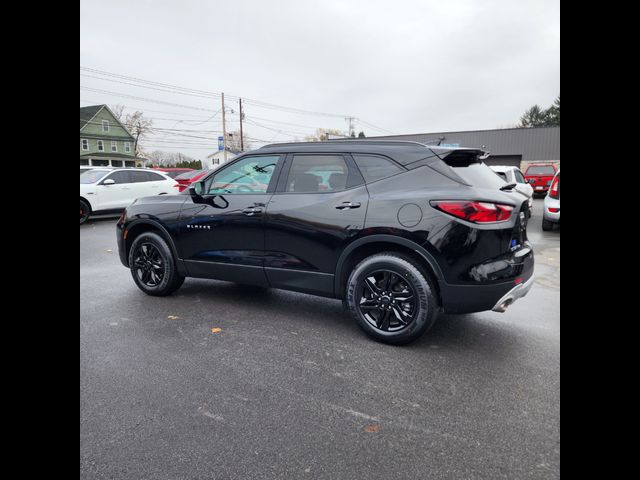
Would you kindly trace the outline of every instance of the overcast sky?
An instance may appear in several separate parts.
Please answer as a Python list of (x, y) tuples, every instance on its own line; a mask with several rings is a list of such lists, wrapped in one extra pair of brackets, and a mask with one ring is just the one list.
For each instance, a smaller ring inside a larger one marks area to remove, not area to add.
[[(347, 130), (347, 123), (341, 116), (356, 116), (355, 129), (371, 136), (392, 133), (415, 133), (512, 127), (532, 104), (548, 107), (560, 92), (559, 0), (393, 0), (340, 1), (328, 0), (233, 0), (81, 0), (80, 67), (211, 92), (226, 92), (229, 130), (238, 130), (237, 97), (247, 98), (245, 132), (253, 138), (268, 141), (292, 141), (319, 127)], [(154, 119), (154, 126), (167, 129), (148, 140), (145, 148), (178, 151), (201, 159), (216, 148), (215, 142), (198, 137), (216, 138), (221, 127), (219, 99), (166, 92), (106, 80), (104, 75), (81, 70), (81, 106), (101, 103), (126, 105), (129, 111), (141, 110)], [(337, 116), (303, 114), (257, 105), (250, 100)], [(120, 77), (105, 77), (121, 82), (136, 83)]]

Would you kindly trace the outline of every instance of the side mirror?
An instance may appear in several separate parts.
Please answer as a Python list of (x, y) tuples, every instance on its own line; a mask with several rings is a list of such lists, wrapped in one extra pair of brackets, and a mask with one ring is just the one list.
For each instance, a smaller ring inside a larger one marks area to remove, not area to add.
[(111, 185), (115, 184), (115, 181), (112, 179), (107, 179), (103, 181), (103, 185)]

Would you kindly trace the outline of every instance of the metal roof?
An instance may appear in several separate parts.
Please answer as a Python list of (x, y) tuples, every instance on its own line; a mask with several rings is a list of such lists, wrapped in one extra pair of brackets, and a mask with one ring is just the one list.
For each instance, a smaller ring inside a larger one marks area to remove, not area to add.
[(521, 155), (523, 161), (560, 160), (560, 126), (554, 127), (512, 128), (502, 129), (424, 133), (370, 137), (368, 139), (388, 141), (409, 141), (430, 144), (428, 148), (436, 148), (432, 145), (439, 142), (447, 144), (458, 144), (462, 147), (479, 148), (490, 151), (491, 156), (508, 155)]

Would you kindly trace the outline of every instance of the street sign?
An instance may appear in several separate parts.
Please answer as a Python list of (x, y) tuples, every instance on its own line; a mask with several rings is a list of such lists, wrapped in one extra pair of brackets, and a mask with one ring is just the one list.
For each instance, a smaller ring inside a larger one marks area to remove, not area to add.
[(218, 149), (219, 151), (223, 151), (224, 149), (224, 138), (223, 136), (219, 136), (218, 139)]

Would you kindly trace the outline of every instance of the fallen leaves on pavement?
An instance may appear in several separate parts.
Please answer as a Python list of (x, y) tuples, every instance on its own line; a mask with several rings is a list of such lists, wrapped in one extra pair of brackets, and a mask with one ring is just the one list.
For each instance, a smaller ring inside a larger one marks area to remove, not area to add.
[(372, 424), (365, 427), (364, 426), (364, 431), (368, 433), (375, 433), (379, 432), (380, 427), (379, 424)]
[(215, 327), (211, 329), (212, 334), (213, 333), (217, 333), (221, 332), (222, 329), (218, 327)]

